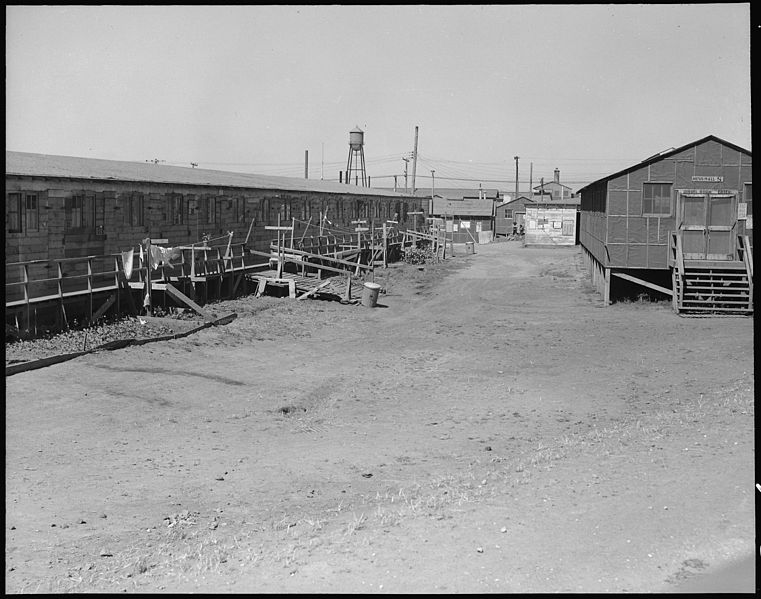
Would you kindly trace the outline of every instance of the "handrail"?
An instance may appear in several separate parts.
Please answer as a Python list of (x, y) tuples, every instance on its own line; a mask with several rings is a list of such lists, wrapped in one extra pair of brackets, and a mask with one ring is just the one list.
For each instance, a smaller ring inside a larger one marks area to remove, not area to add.
[(753, 262), (752, 247), (750, 241), (750, 237), (747, 235), (739, 235), (738, 238), (739, 244), (738, 246), (742, 253), (742, 258), (746, 266), (746, 269), (751, 279), (753, 278)]
[(676, 238), (676, 243), (677, 261), (680, 273), (684, 273), (684, 261), (682, 244), (681, 237), (677, 235)]
[(675, 263), (673, 283), (674, 285), (672, 300), (674, 308), (677, 312), (683, 295), (685, 277), (684, 270), (684, 263), (683, 250), (681, 240), (681, 236), (675, 231), (671, 231), (672, 250), (675, 254), (674, 259)]
[[(122, 254), (114, 253), (66, 258), (54, 258), (6, 263), (6, 307), (17, 306), (21, 302), (26, 305), (55, 298), (60, 300), (85, 293), (90, 294), (119, 288), (118, 278), (123, 271)], [(210, 255), (204, 250), (181, 249), (182, 258), (174, 264), (162, 265), (151, 271), (151, 281), (167, 279), (168, 272), (178, 268), (180, 277), (191, 276), (191, 255), (195, 252), (195, 257), (200, 264), (196, 274), (226, 274), (240, 268), (246, 268), (246, 259), (248, 255), (242, 242), (230, 245), (230, 254), (226, 257), (219, 254), (223, 246), (213, 246), (209, 248)], [(146, 259), (135, 255), (131, 281), (141, 283), (145, 278)], [(34, 274), (44, 265), (49, 265), (55, 273), (52, 277), (48, 272)], [(20, 268), (19, 274), (11, 277), (8, 272)], [(105, 285), (105, 279), (111, 279), (111, 283)], [(68, 273), (61, 267), (67, 265)], [(8, 291), (15, 291), (15, 296)]]

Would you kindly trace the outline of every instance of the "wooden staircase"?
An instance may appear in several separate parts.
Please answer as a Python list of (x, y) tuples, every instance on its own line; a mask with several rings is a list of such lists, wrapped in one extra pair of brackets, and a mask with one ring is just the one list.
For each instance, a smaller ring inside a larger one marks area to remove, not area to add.
[(696, 260), (685, 260), (682, 254), (681, 241), (675, 233), (672, 240), (672, 247), (675, 251), (672, 275), (674, 293), (672, 299), (674, 310), (681, 314), (697, 316), (702, 315), (747, 315), (753, 313), (753, 269), (752, 252), (748, 236), (738, 236), (738, 260), (720, 261)]

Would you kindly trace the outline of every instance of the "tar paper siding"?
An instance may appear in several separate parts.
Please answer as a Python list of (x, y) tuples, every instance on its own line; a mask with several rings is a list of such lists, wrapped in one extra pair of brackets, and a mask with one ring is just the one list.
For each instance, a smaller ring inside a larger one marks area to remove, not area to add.
[(493, 240), (492, 225), (492, 218), (472, 217), (464, 216), (466, 217), (455, 217), (447, 220), (446, 227), (447, 234), (451, 238), (454, 243), (487, 243)]
[[(669, 236), (676, 228), (678, 190), (737, 190), (738, 202), (744, 202), (745, 185), (751, 183), (752, 175), (751, 156), (715, 139), (709, 139), (612, 178), (592, 184), (581, 192), (581, 221), (580, 242), (602, 266), (615, 268), (668, 269)], [(668, 216), (643, 216), (643, 183), (672, 183), (671, 212)], [(737, 234), (751, 234), (744, 220), (738, 220)], [(720, 177), (724, 180), (713, 182), (695, 182), (694, 177)]]
[[(290, 225), (292, 217), (298, 220), (293, 237), (318, 235), (320, 214), (327, 215), (326, 227), (353, 230), (352, 220), (363, 218), (373, 222), (376, 227), (398, 215), (401, 227), (413, 224), (406, 212), (423, 210), (423, 200), (401, 196), (374, 196), (369, 187), (367, 195), (347, 194), (304, 191), (271, 190), (180, 184), (6, 175), (6, 224), (5, 255), (6, 263), (94, 255), (108, 255), (134, 248), (147, 236), (169, 239), (169, 246), (185, 245), (199, 241), (204, 233), (215, 239), (233, 230), (233, 244), (245, 241), (251, 226), (248, 246), (265, 252), (277, 234), (263, 227), (277, 224), (279, 214), (281, 225)], [(10, 198), (17, 194), (36, 194), (38, 201), (38, 226), (36, 230), (8, 231)], [(92, 225), (74, 230), (67, 226), (66, 201), (77, 195), (92, 197)], [(142, 224), (133, 224), (129, 213), (130, 199), (142, 197)]]

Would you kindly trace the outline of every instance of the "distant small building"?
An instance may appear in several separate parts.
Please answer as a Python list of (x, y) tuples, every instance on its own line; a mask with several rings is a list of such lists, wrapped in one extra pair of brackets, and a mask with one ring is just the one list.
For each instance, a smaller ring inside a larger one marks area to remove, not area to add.
[(498, 237), (505, 237), (515, 233), (520, 233), (522, 225), (525, 229), (525, 222), (526, 206), (535, 203), (535, 200), (524, 194), (519, 196), (515, 199), (495, 206), (495, 235)]
[(455, 200), (439, 197), (437, 192), (431, 202), (430, 216), (441, 219), (447, 223), (447, 233), (455, 243), (473, 242), (478, 243), (490, 243), (494, 238), (494, 201), (490, 199), (482, 199), (474, 198)]
[[(501, 201), (500, 193), (498, 189), (480, 188), (440, 188), (437, 184), (433, 190), (436, 196), (450, 200), (479, 199), (488, 199), (497, 202)], [(430, 198), (432, 194), (431, 188), (423, 188), (417, 187), (415, 193), (415, 197), (426, 197)]]
[(574, 197), (574, 195), (571, 188), (560, 183), (560, 170), (556, 168), (554, 171), (554, 180), (550, 182), (546, 183), (543, 182), (533, 188), (534, 195), (547, 196), (547, 199), (553, 201), (562, 201), (569, 200)]
[(576, 198), (569, 198), (565, 200), (538, 201), (527, 205), (525, 217), (526, 221), (524, 242), (525, 246), (537, 245), (550, 246), (572, 246), (578, 244), (578, 229), (580, 200)]

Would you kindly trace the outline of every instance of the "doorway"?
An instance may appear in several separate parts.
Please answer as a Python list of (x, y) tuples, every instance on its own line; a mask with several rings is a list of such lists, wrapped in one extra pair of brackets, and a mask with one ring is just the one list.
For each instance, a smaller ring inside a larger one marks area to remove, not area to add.
[(678, 230), (682, 238), (683, 258), (690, 260), (735, 260), (735, 229), (737, 222), (737, 193), (711, 192), (703, 193), (679, 192)]

